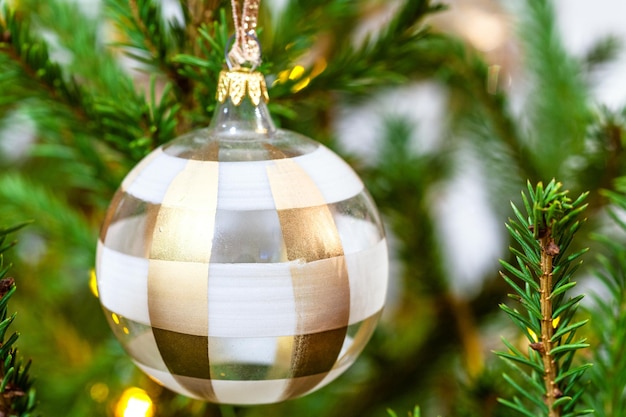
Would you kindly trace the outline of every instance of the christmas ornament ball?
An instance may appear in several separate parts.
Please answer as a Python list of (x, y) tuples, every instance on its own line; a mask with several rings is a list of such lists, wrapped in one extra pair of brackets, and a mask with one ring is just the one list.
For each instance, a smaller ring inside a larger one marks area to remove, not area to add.
[(383, 308), (387, 283), (387, 247), (383, 228), (375, 206), (361, 180), (345, 162), (323, 145), (293, 132), (274, 128), (265, 103), (263, 79), (258, 80), (250, 73), (227, 72), (220, 78), (221, 103), (209, 127), (186, 134), (153, 151), (130, 172), (113, 198), (99, 235), (96, 266), (99, 298), (113, 332), (139, 368), (166, 387), (187, 396), (217, 403), (242, 404), (271, 403), (302, 396), (327, 384), (344, 372), (355, 360), (371, 336)]

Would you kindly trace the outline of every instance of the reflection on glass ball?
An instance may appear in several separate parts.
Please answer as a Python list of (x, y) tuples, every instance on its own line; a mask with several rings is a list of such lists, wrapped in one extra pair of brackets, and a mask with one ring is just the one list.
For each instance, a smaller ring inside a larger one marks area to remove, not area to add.
[(112, 329), (138, 367), (165, 386), (184, 395), (218, 403), (245, 404), (272, 403), (300, 396), (322, 387), (343, 373), (354, 361), (370, 337), (383, 308), (387, 283), (387, 248), (382, 225), (373, 202), (359, 178), (347, 164), (327, 148), (296, 133), (273, 128), (263, 102), (258, 107), (246, 100), (238, 107), (228, 101), (219, 108), (210, 127), (187, 134), (152, 152), (130, 172), (113, 198), (101, 231), (96, 259), (99, 297)]

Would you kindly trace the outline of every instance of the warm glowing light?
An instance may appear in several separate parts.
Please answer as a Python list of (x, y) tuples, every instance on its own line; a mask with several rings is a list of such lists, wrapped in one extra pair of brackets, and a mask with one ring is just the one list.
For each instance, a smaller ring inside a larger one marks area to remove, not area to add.
[(120, 320), (118, 315), (114, 313), (112, 313), (112, 319), (116, 325), (119, 325), (120, 324)]
[(290, 70), (287, 69), (282, 71), (277, 74), (277, 78), (274, 84), (279, 83), (283, 83), (287, 82), (289, 78)]
[(96, 276), (95, 269), (92, 268), (90, 272), (90, 276), (89, 285), (91, 291), (95, 296), (97, 299), (99, 296), (97, 285), (97, 281)]
[(293, 86), (291, 90), (295, 93), (305, 88), (310, 83), (310, 79), (308, 76)]
[(109, 394), (109, 389), (107, 385), (103, 383), (96, 383), (91, 386), (90, 391), (90, 395), (93, 400), (100, 403), (105, 401)]
[(305, 71), (304, 67), (300, 65), (296, 65), (291, 71), (288, 77), (289, 79), (294, 81), (300, 79), (303, 75)]
[(124, 326), (123, 329), (123, 331), (127, 336), (130, 332), (128, 328)]
[(484, 51), (490, 51), (500, 47), (507, 41), (507, 30), (505, 22), (499, 15), (475, 8), (471, 8), (463, 11), (463, 15), (459, 17), (459, 29), (464, 36), (478, 49)]
[(152, 417), (154, 413), (152, 400), (144, 390), (134, 387), (132, 387), (125, 390), (116, 406), (115, 417)]

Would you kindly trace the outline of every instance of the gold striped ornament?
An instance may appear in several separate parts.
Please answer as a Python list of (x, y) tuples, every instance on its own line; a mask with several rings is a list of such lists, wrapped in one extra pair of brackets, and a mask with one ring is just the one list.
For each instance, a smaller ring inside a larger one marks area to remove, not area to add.
[(145, 157), (128, 175), (113, 198), (100, 232), (96, 264), (99, 298), (114, 333), (139, 368), (171, 390), (195, 398), (218, 403), (239, 404), (274, 403), (307, 394), (333, 381), (353, 363), (373, 333), (383, 308), (387, 286), (388, 256), (384, 231), (374, 203), (358, 176), (342, 159), (321, 144), (293, 132), (275, 128), (265, 104), (268, 99), (264, 78), (260, 73), (241, 69), (222, 72), (218, 86), (218, 107), (209, 128), (193, 131), (166, 144)]

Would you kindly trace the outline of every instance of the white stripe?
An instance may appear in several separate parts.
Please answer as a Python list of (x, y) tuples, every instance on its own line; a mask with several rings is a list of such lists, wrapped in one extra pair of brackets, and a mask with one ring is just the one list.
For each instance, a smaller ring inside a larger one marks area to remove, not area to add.
[(362, 191), (364, 186), (360, 178), (346, 162), (333, 152), (324, 146), (319, 146), (314, 152), (292, 159), (299, 164), (318, 186), (327, 203), (330, 204), (342, 201), (353, 197)]
[(388, 257), (386, 239), (382, 239), (378, 244), (370, 248), (357, 253), (349, 254), (345, 255), (350, 285), (350, 315), (349, 324), (357, 323), (371, 316), (383, 308), (386, 296), (388, 277)]
[(140, 323), (150, 325), (148, 308), (147, 283), (149, 260), (127, 255), (108, 248), (98, 241), (98, 253), (97, 276), (100, 301), (104, 307), (117, 314)]
[[(305, 268), (307, 264), (293, 263), (277, 263), (275, 264), (211, 264), (209, 271), (208, 303), (209, 309), (209, 336), (222, 337), (268, 337), (295, 335), (297, 320), (291, 270)], [(350, 315), (349, 324), (357, 323), (373, 315), (383, 307), (386, 295), (388, 262), (386, 240), (382, 239), (375, 245), (363, 251), (346, 255), (346, 261), (350, 286)], [(298, 314), (302, 317), (314, 317), (319, 315), (319, 306), (324, 302), (320, 299), (320, 303), (308, 302), (299, 304)], [(325, 288), (315, 289), (316, 283), (310, 282), (310, 293), (312, 297), (324, 294)], [(310, 311), (301, 309), (305, 305), (310, 306)]]
[[(219, 162), (219, 176), (218, 209), (233, 210), (253, 210), (274, 209), (275, 205), (266, 172), (266, 168), (275, 164), (275, 160), (262, 161)], [(345, 200), (358, 194), (363, 188), (363, 183), (349, 165), (334, 153), (324, 146), (319, 146), (316, 150), (310, 153), (292, 158), (311, 178), (318, 187), (328, 204)], [(138, 199), (155, 204), (161, 203), (169, 186), (173, 180), (186, 166), (189, 160), (168, 155), (159, 148), (147, 157), (129, 173), (123, 183), (124, 190)], [(206, 164), (216, 164), (213, 160)]]
[(267, 166), (275, 163), (272, 161), (251, 161), (247, 162), (219, 162), (218, 189), (218, 195), (217, 210), (262, 210), (271, 209), (275, 210), (274, 202), (266, 172)]
[(378, 226), (366, 220), (362, 220), (345, 214), (334, 214), (333, 218), (342, 243), (343, 251), (345, 255), (362, 251), (377, 245), (384, 238)]
[(262, 264), (214, 264), (210, 264), (208, 294), (209, 336), (222, 337), (265, 337), (293, 335), (296, 327), (296, 312), (290, 267), (290, 263)]
[(159, 150), (155, 150), (155, 155), (152, 154), (145, 158), (150, 160), (145, 163), (141, 163), (130, 172), (128, 176), (128, 181), (124, 179), (123, 186), (126, 192), (141, 200), (155, 204), (160, 204), (163, 200), (167, 190), (173, 180), (186, 166), (189, 160), (171, 156)]
[[(291, 271), (294, 267), (301, 268), (305, 265), (287, 262), (271, 264), (209, 264), (208, 298), (209, 336), (222, 337), (264, 337), (295, 335), (297, 319)], [(98, 248), (98, 286), (101, 303), (112, 312), (143, 324), (150, 324), (148, 307), (147, 282), (149, 261), (143, 258), (133, 257), (105, 247), (99, 241)], [(374, 314), (383, 307), (387, 285), (387, 251), (386, 242), (383, 238), (376, 246), (360, 252), (345, 255), (350, 283), (350, 324), (354, 324)], [(300, 311), (304, 316), (315, 315), (316, 311)], [(305, 303), (314, 308), (315, 303)]]
[[(266, 161), (234, 162), (219, 162), (218, 210), (260, 210), (275, 209), (274, 200), (267, 174), (267, 168), (276, 164), (276, 160)], [(316, 185), (327, 203), (331, 204), (351, 198), (363, 190), (363, 184), (348, 164), (327, 148), (319, 146), (315, 151), (290, 159), (301, 167)]]

